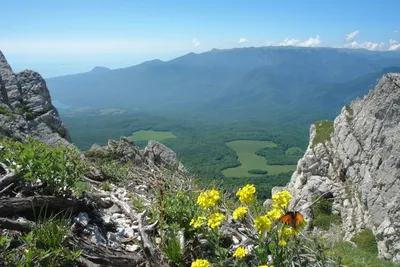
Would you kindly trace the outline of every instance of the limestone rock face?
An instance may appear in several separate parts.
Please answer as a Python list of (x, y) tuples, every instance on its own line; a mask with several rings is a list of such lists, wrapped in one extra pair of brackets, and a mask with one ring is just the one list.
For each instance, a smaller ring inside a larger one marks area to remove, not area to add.
[(65, 126), (62, 122), (56, 109), (52, 104), (50, 95), (44, 80), (37, 72), (26, 70), (19, 73), (14, 73), (1, 51), (0, 52), (0, 135), (11, 136), (19, 140), (24, 140), (28, 135), (33, 136), (46, 143), (54, 145), (58, 142), (68, 145), (71, 140), (68, 132)]
[(176, 153), (169, 148), (162, 144), (156, 141), (150, 140), (148, 144), (144, 150), (143, 155), (151, 162), (155, 164), (160, 164), (167, 165), (181, 172), (187, 172), (187, 171), (181, 162), (180, 163), (177, 159)]
[(310, 129), (310, 144), (304, 156), (298, 162), (297, 168), (287, 186), (294, 195), (294, 205), (296, 209), (302, 209), (307, 219), (312, 219), (312, 211), (310, 207), (313, 197), (325, 195), (334, 198), (333, 213), (341, 215), (344, 230), (346, 234), (344, 239), (349, 239), (357, 233), (366, 228), (372, 229), (376, 237), (378, 244), (379, 256), (400, 263), (400, 223), (398, 219), (400, 215), (400, 74), (386, 74), (381, 79), (375, 89), (362, 99), (357, 99), (349, 106), (343, 108), (340, 114), (334, 121), (334, 130), (329, 140), (324, 143), (320, 143), (311, 148), (312, 142), (316, 134), (316, 128), (313, 124)]

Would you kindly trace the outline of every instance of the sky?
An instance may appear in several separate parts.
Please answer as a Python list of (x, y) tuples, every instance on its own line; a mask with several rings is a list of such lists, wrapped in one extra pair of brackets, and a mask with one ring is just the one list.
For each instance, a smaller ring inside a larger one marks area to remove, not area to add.
[(360, 48), (372, 50), (400, 50), (400, 19), (398, 15), (400, 8), (400, 0), (334, 0), (262, 0), (258, 1), (246, 0), (188, 0), (184, 1), (166, 0), (70, 0), (66, 1), (44, 0), (1, 0), (0, 33), (0, 49), (5, 55), (14, 70), (32, 69), (38, 71), (45, 77), (49, 77), (89, 71), (95, 66), (105, 66), (113, 69), (135, 65), (145, 61), (155, 59), (168, 60), (191, 52), (200, 53), (216, 48), (223, 49), (238, 47), (281, 45)]

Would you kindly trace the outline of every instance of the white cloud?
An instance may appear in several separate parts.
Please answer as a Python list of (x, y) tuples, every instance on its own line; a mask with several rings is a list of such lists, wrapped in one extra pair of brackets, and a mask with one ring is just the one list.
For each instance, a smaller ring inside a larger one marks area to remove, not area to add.
[(280, 44), (280, 45), (285, 46), (296, 46), (302, 41), (295, 39), (284, 38), (286, 39), (281, 43)]
[(282, 43), (281, 41), (280, 45), (285, 46), (293, 46), (312, 47), (316, 47), (321, 45), (321, 42), (319, 34), (318, 36), (317, 34), (315, 38), (311, 37), (307, 40), (303, 42), (300, 40), (296, 39), (292, 39), (286, 38)]
[(398, 33), (400, 31), (396, 30), (393, 30), (394, 33)]
[(357, 49), (377, 50), (382, 50), (385, 48), (385, 44), (383, 43), (376, 43), (368, 41), (366, 42), (358, 43), (357, 41), (353, 41), (353, 42), (345, 44), (344, 47), (348, 48)]
[(389, 49), (389, 51), (400, 50), (400, 45), (399, 41), (390, 39), (389, 43), (390, 43), (388, 51)]
[(195, 47), (199, 46), (200, 44), (200, 43), (197, 39), (193, 39), (193, 41), (192, 42)]
[(316, 35), (316, 38), (314, 38), (310, 37), (308, 40), (303, 42), (299, 44), (299, 46), (308, 47), (316, 47), (321, 45), (320, 35)]
[(239, 43), (245, 43), (249, 41), (245, 38), (240, 38), (239, 41)]
[(351, 32), (347, 34), (346, 33), (346, 38), (344, 39), (348, 42), (352, 41), (356, 36), (360, 33), (359, 30), (357, 30), (352, 32)]

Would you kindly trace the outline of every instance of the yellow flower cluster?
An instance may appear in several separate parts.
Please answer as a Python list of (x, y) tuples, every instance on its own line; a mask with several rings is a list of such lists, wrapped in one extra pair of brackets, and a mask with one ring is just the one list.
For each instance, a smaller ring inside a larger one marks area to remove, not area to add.
[(279, 245), (283, 247), (287, 245), (287, 242), (284, 240), (280, 240), (279, 243)]
[(285, 190), (273, 195), (272, 200), (272, 206), (275, 208), (285, 208), (289, 205), (290, 199), (291, 201), (292, 196), (288, 191)]
[(267, 215), (263, 215), (265, 216), (260, 216), (255, 219), (254, 222), (254, 226), (258, 231), (259, 234), (261, 234), (265, 233), (265, 231), (270, 229), (271, 227), (271, 221), (268, 217)]
[(247, 184), (247, 185), (237, 191), (236, 196), (239, 196), (239, 199), (241, 203), (251, 203), (255, 201), (255, 197), (256, 189), (254, 185)]
[(248, 207), (238, 207), (238, 208), (234, 210), (233, 214), (233, 218), (236, 220), (239, 220), (244, 218), (248, 210)]
[(206, 260), (200, 259), (195, 260), (197, 261), (192, 262), (191, 267), (210, 267), (210, 263)]
[(196, 219), (192, 219), (190, 223), (190, 226), (194, 226), (192, 227), (196, 229), (202, 226), (206, 220), (206, 217), (202, 216), (197, 217)]
[(238, 247), (235, 252), (234, 251), (233, 257), (240, 259), (244, 258), (247, 254), (247, 250), (246, 249), (242, 247)]
[(209, 226), (213, 229), (220, 226), (222, 222), (222, 221), (225, 217), (226, 216), (219, 212), (215, 212), (211, 214), (208, 220), (208, 226)]
[(276, 220), (280, 218), (284, 213), (282, 209), (278, 208), (275, 208), (273, 209), (267, 213), (267, 216), (272, 220)]
[(292, 237), (295, 233), (294, 229), (288, 227), (284, 227), (283, 229), (278, 231), (279, 236), (282, 238), (286, 239)]
[(260, 265), (257, 267), (275, 267), (273, 265), (267, 266), (269, 265)]
[(212, 190), (208, 190), (200, 193), (200, 194), (197, 200), (197, 204), (202, 208), (205, 209), (214, 207), (220, 198), (219, 192), (217, 190), (213, 189)]

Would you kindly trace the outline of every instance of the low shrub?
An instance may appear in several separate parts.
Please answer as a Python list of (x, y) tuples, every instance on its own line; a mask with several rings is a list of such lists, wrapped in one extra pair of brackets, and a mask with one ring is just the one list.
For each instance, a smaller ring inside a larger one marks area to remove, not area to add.
[(0, 155), (0, 161), (5, 163), (17, 173), (23, 177), (25, 181), (34, 184), (44, 184), (45, 193), (50, 194), (64, 194), (72, 191), (77, 181), (80, 181), (86, 172), (86, 164), (81, 160), (79, 152), (73, 148), (64, 146), (60, 143), (55, 147), (50, 146), (33, 138), (28, 138), (27, 143), (22, 143), (8, 138), (4, 138), (0, 141), (4, 148)]

